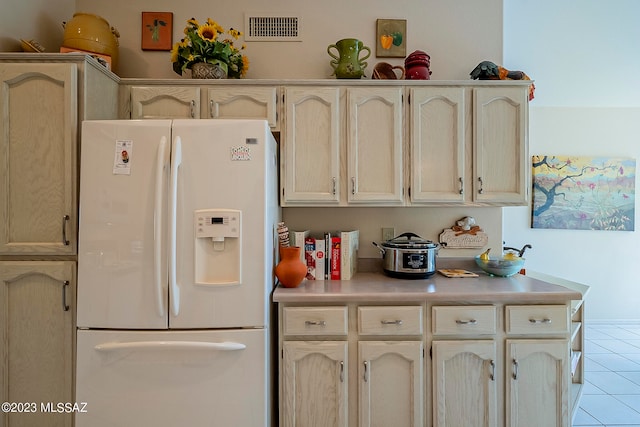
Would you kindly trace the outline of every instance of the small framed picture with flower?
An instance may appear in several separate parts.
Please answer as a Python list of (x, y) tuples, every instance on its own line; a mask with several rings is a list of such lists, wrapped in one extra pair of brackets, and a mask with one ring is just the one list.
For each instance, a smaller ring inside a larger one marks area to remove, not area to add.
[(172, 35), (173, 13), (169, 12), (142, 12), (141, 46), (142, 50), (170, 51), (172, 47)]

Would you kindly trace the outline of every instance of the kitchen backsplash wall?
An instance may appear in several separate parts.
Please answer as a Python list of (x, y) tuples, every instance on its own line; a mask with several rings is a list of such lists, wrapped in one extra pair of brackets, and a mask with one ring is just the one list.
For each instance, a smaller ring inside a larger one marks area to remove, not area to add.
[[(371, 208), (289, 208), (283, 209), (283, 219), (290, 230), (295, 231), (310, 230), (312, 234), (322, 235), (324, 231), (345, 231), (353, 229), (360, 229), (360, 247), (357, 258), (381, 258), (380, 252), (371, 242), (382, 242), (382, 227), (394, 227), (396, 235), (406, 232), (411, 232), (438, 243), (440, 233), (445, 229), (451, 228), (460, 219), (466, 216), (473, 216), (478, 224), (489, 237), (488, 246), (498, 253), (502, 245), (502, 208), (403, 208), (399, 207)], [(473, 256), (480, 253), (482, 249), (442, 249), (439, 253), (439, 257), (458, 257)], [(509, 246), (522, 246), (527, 242), (507, 242)]]

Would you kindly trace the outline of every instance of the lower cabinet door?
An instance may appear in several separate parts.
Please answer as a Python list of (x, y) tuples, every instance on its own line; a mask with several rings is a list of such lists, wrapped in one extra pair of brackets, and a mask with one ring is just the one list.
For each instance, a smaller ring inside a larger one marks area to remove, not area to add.
[(411, 427), (424, 425), (424, 395), (423, 368), (424, 362), (422, 342), (416, 341), (368, 341), (358, 343), (359, 359), (358, 375), (359, 381), (359, 426), (364, 427)]
[(496, 343), (491, 340), (461, 340), (457, 341), (433, 341), (433, 405), (434, 427), (490, 427), (497, 426), (496, 367)]
[(568, 373), (569, 344), (567, 340), (559, 339), (506, 340), (506, 395), (507, 427), (526, 427), (531, 425), (531, 420), (536, 420), (536, 425), (550, 427), (570, 427), (569, 402), (569, 387), (570, 377)]
[(74, 357), (76, 266), (74, 261), (1, 261), (0, 266), (0, 402), (11, 402), (10, 406), (0, 414), (0, 427), (34, 426), (69, 427), (73, 425), (73, 408), (65, 405), (73, 405), (73, 363)]
[(348, 427), (348, 402), (347, 341), (284, 341), (283, 346), (281, 397), (281, 427)]

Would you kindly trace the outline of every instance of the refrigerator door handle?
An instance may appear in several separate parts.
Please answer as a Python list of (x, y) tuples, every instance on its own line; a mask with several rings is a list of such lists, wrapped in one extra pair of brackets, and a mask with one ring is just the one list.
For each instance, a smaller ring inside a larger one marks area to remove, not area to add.
[(161, 349), (174, 350), (199, 350), (222, 351), (233, 351), (246, 349), (246, 345), (241, 343), (231, 342), (211, 342), (189, 341), (141, 341), (137, 342), (113, 342), (101, 344), (94, 346), (95, 351), (104, 352), (135, 350), (157, 350)]
[(156, 294), (156, 305), (159, 315), (162, 317), (166, 316), (164, 304), (164, 296), (162, 278), (162, 256), (163, 234), (163, 204), (162, 204), (164, 189), (164, 174), (166, 162), (166, 146), (167, 142), (166, 137), (163, 136), (158, 147), (156, 163), (154, 215), (154, 278)]
[(182, 159), (181, 138), (177, 135), (173, 142), (172, 148), (171, 163), (170, 208), (170, 215), (169, 219), (170, 227), (170, 237), (169, 248), (170, 252), (169, 261), (169, 296), (172, 314), (176, 317), (179, 313), (180, 303), (180, 289), (177, 282), (177, 274), (176, 270), (177, 266), (177, 215), (178, 181), (178, 170), (181, 164)]

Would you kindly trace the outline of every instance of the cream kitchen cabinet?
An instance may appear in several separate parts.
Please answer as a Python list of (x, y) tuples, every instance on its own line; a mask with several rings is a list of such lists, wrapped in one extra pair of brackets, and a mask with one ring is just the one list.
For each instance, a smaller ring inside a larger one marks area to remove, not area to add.
[(422, 426), (424, 421), (424, 345), (422, 340), (424, 319), (422, 306), (357, 306), (358, 360), (358, 427), (383, 427), (392, 425), (399, 427)]
[(280, 339), (280, 426), (285, 427), (325, 426), (330, 427), (348, 427), (348, 344), (346, 340), (348, 325), (347, 307), (341, 306), (331, 307), (286, 307), (281, 310)]
[(130, 88), (131, 119), (165, 119), (163, 118), (197, 119), (201, 117), (200, 112), (200, 87), (186, 86), (134, 86)]
[(497, 395), (496, 363), (498, 359), (495, 340), (435, 340), (432, 347), (433, 361), (433, 426), (438, 427), (454, 427), (458, 426), (479, 427), (498, 427), (497, 414)]
[(342, 199), (341, 194), (342, 187), (341, 168), (342, 151), (341, 142), (342, 127), (340, 117), (340, 90), (336, 87), (284, 87), (284, 108), (286, 120), (284, 132), (284, 140), (280, 147), (281, 184), (282, 188), (281, 201), (282, 206), (294, 205), (338, 205)]
[(274, 131), (278, 131), (280, 124), (278, 96), (280, 92), (280, 86), (276, 84), (271, 85), (251, 84), (238, 84), (238, 80), (230, 83), (225, 81), (203, 84), (196, 84), (192, 81), (173, 84), (150, 84), (155, 81), (131, 80), (125, 80), (120, 90), (121, 104), (121, 117), (136, 119), (157, 119), (161, 118), (182, 119), (263, 119), (268, 121), (270, 128)]
[(274, 86), (236, 86), (230, 87), (222, 86), (206, 87), (206, 105), (208, 109), (208, 114), (204, 117), (218, 119), (230, 118), (233, 119), (266, 119), (271, 129), (276, 131), (279, 127), (278, 116), (278, 87)]
[(347, 343), (339, 341), (295, 341), (283, 343), (283, 359), (281, 406), (281, 427), (313, 427), (317, 426), (338, 427), (348, 427), (347, 405), (348, 397), (347, 380), (348, 376), (347, 357)]
[(358, 346), (358, 382), (359, 386), (358, 395), (359, 420), (358, 425), (362, 427), (376, 427), (395, 426), (400, 427), (421, 426), (424, 422), (423, 408), (424, 390), (423, 372), (424, 360), (423, 343), (419, 341), (359, 341)]
[(74, 380), (75, 326), (74, 322), (75, 302), (75, 263), (71, 261), (0, 261), (0, 401), (36, 405), (30, 413), (0, 413), (0, 426), (38, 426), (67, 427), (72, 425), (74, 415), (41, 410), (41, 403), (74, 402)]
[(411, 177), (410, 202), (414, 205), (454, 204), (511, 205), (524, 205), (528, 199), (529, 172), (528, 161), (528, 90), (526, 86), (516, 87), (500, 87), (486, 86), (473, 88), (461, 86), (443, 87), (436, 86), (410, 88), (410, 102), (411, 128), (410, 132), (411, 160)]
[(424, 319), (422, 306), (365, 306), (344, 305), (340, 306), (285, 306), (280, 308), (280, 347), (281, 351), (280, 426), (353, 426), (380, 427), (392, 425), (400, 427), (424, 426)]
[(498, 411), (499, 383), (501, 377), (497, 371), (501, 364), (497, 354), (498, 308), (492, 305), (484, 306), (433, 306), (431, 323), (433, 338), (432, 347), (433, 423), (434, 427), (454, 427), (458, 426), (481, 427), (497, 427), (499, 423)]
[(404, 204), (403, 184), (403, 88), (396, 87), (284, 87), (286, 125), (281, 152), (282, 206), (297, 206), (304, 205), (325, 206), (346, 205), (395, 206)]
[(508, 376), (506, 384), (506, 427), (523, 427), (531, 425), (531, 420), (536, 420), (536, 425), (563, 427), (570, 427), (569, 394), (569, 387), (570, 377), (568, 369), (569, 346), (567, 340), (542, 339), (520, 340), (512, 340), (508, 339), (506, 343), (506, 354), (508, 370)]
[(528, 150), (528, 86), (520, 87), (479, 87), (473, 89), (473, 202), (501, 205), (526, 205), (529, 197), (530, 161)]
[[(272, 297), (278, 305), (281, 383), (293, 383), (282, 374), (299, 368), (289, 368), (285, 349), (292, 344), (307, 346), (309, 353), (316, 353), (326, 345), (346, 345), (346, 355), (341, 349), (339, 358), (334, 356), (330, 371), (331, 379), (318, 379), (317, 384), (337, 380), (341, 362), (347, 360), (343, 370), (348, 373), (348, 426), (378, 425), (440, 427), (518, 427), (535, 425), (561, 427), (570, 425), (571, 409), (577, 406), (581, 378), (571, 386), (570, 356), (582, 345), (577, 333), (578, 312), (572, 312), (589, 288), (536, 273), (536, 278), (523, 275), (501, 278), (482, 275), (474, 279), (452, 279), (436, 275), (425, 281), (391, 279), (378, 273), (360, 272), (349, 281), (308, 281), (296, 288), (276, 288)], [(281, 387), (280, 417), (290, 417), (291, 408), (281, 403), (292, 400)], [(473, 269), (473, 260), (455, 262), (458, 268)]]
[(0, 193), (0, 256), (75, 256), (78, 220), (77, 210), (78, 148), (81, 120), (115, 118), (117, 114), (117, 78), (92, 59), (81, 55), (31, 54), (0, 54), (0, 112), (3, 118), (0, 123), (0, 185), (3, 189)]
[(410, 89), (410, 115), (411, 119), (410, 134), (411, 163), (410, 168), (411, 180), (410, 200), (412, 204), (439, 203), (461, 204), (465, 202), (465, 188), (470, 188), (471, 184), (466, 177), (466, 119), (465, 87), (417, 87)]
[(569, 367), (570, 350), (569, 339), (571, 321), (569, 307), (565, 305), (506, 305), (505, 310), (506, 348), (505, 379), (506, 377), (505, 403), (507, 427), (522, 427), (530, 425), (530, 419), (536, 419), (539, 425), (562, 427), (569, 427), (571, 423), (570, 396), (571, 371)]

